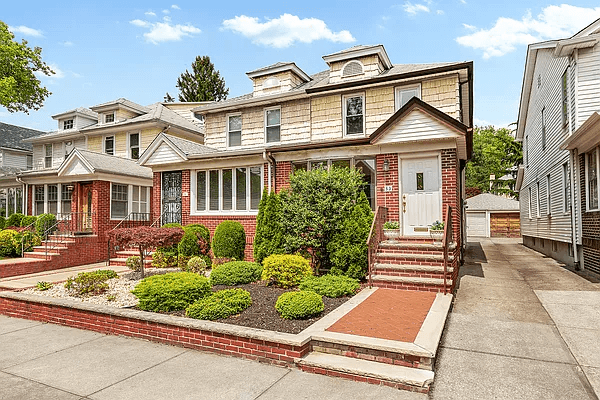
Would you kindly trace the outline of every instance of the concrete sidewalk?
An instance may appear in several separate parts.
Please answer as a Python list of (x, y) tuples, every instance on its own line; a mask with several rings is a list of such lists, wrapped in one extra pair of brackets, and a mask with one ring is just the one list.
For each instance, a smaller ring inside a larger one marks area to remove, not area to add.
[(523, 246), (516, 239), (479, 239), (469, 243), (453, 310), (449, 319), (436, 366), (436, 376), (430, 396), (434, 399), (597, 399), (600, 390), (600, 285), (592, 283), (562, 267), (553, 260)]

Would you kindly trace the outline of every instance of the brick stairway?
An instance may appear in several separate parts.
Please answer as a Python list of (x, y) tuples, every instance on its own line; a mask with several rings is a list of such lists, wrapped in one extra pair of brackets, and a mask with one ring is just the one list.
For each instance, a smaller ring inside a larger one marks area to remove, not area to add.
[[(114, 266), (125, 266), (127, 258), (131, 256), (139, 256), (139, 250), (134, 248), (126, 248), (126, 249), (115, 251), (115, 257), (111, 257), (110, 260), (109, 265)], [(154, 253), (153, 251), (145, 255), (144, 261), (144, 265), (147, 267), (151, 265), (152, 259), (152, 254)]]
[[(381, 241), (378, 246), (372, 276), (373, 286), (409, 290), (444, 292), (444, 266), (443, 247), (440, 243), (428, 238), (400, 237), (402, 238)], [(448, 262), (446, 277), (446, 286), (452, 289), (454, 273), (456, 243), (450, 243), (449, 247)]]

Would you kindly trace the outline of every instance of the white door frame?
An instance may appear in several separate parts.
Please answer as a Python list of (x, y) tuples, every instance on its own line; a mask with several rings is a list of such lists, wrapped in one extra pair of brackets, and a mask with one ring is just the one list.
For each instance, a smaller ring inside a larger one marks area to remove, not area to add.
[(426, 158), (437, 158), (438, 162), (440, 201), (440, 214), (443, 218), (443, 208), (442, 210), (443, 202), (442, 177), (441, 152), (431, 151), (430, 152), (398, 154), (398, 171), (399, 215), (399, 222), (401, 231), (403, 235), (406, 235), (404, 223), (403, 191), (402, 180), (402, 161), (404, 160)]

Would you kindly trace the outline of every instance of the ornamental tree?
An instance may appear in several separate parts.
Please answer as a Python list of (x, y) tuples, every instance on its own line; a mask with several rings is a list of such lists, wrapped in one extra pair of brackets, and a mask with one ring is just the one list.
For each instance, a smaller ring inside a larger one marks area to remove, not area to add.
[(41, 85), (41, 81), (36, 77), (36, 73), (49, 76), (55, 73), (41, 58), (42, 49), (38, 47), (30, 48), (24, 39), (20, 43), (14, 40), (14, 35), (9, 31), (8, 26), (0, 20), (0, 105), (4, 106), (10, 113), (20, 111), (28, 113), (30, 109), (37, 110), (41, 108), (45, 99), (52, 93)]
[[(179, 101), (184, 102), (215, 101), (225, 100), (230, 90), (225, 86), (225, 82), (210, 60), (209, 56), (197, 56), (195, 60), (192, 64), (192, 73), (187, 70), (177, 79), (176, 87), (179, 89)], [(168, 101), (167, 95), (164, 100)]]
[(181, 228), (159, 228), (143, 226), (134, 228), (119, 228), (108, 232), (107, 236), (111, 245), (122, 247), (137, 247), (139, 250), (141, 263), (141, 273), (143, 278), (145, 274), (144, 265), (145, 254), (151, 249), (159, 247), (164, 247), (178, 245), (185, 231)]

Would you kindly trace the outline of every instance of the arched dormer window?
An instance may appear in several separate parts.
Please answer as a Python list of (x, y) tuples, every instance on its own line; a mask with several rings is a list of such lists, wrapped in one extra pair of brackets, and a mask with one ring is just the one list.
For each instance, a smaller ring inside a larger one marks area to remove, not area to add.
[(267, 79), (266, 79), (263, 84), (263, 89), (271, 88), (280, 86), (280, 82), (278, 78), (276, 77), (271, 77)]
[(347, 77), (359, 75), (363, 74), (363, 65), (358, 61), (350, 61), (343, 67), (342, 72), (342, 77)]

